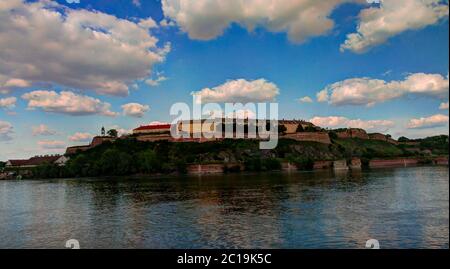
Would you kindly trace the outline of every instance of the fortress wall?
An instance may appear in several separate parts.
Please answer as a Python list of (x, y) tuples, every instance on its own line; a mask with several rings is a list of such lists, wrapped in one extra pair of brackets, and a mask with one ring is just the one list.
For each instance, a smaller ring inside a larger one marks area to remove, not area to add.
[(322, 143), (327, 144), (331, 144), (331, 141), (329, 137), (328, 133), (324, 132), (298, 132), (300, 133), (288, 134), (280, 137), (282, 138), (287, 138), (292, 139), (298, 141), (308, 141)]
[(380, 167), (393, 167), (414, 165), (418, 165), (419, 163), (419, 159), (411, 158), (400, 158), (396, 159), (374, 159), (369, 161), (369, 167), (373, 168)]
[(333, 161), (315, 161), (314, 164), (313, 168), (314, 170), (321, 169), (329, 169), (333, 167)]
[(353, 129), (348, 129), (345, 131), (337, 132), (337, 136), (340, 138), (356, 138), (365, 139), (369, 139), (369, 135), (364, 131), (365, 130), (352, 128)]
[(338, 160), (333, 162), (333, 166), (334, 170), (344, 170), (348, 169), (348, 168), (346, 160)]
[(192, 165), (188, 165), (187, 168), (187, 173), (190, 174), (197, 174), (195, 175), (204, 174), (210, 174), (223, 173), (224, 171), (224, 164), (196, 164)]
[(448, 165), (448, 157), (438, 157), (434, 159), (434, 163), (437, 165)]

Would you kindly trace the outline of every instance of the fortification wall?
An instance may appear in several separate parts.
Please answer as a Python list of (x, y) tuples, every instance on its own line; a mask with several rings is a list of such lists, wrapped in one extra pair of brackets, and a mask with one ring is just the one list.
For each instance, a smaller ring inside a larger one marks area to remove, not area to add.
[(212, 174), (223, 173), (225, 165), (223, 164), (196, 164), (194, 165), (188, 165), (187, 168), (187, 173), (190, 174)]
[(373, 133), (368, 135), (371, 140), (376, 140), (388, 142), (395, 145), (399, 144), (399, 142), (383, 134), (379, 133)]
[(348, 168), (346, 160), (338, 160), (333, 162), (333, 166), (334, 170), (344, 170), (348, 169)]
[(287, 138), (292, 139), (298, 141), (308, 141), (322, 143), (327, 144), (331, 144), (331, 141), (327, 132), (298, 132), (300, 133), (288, 134), (280, 137), (282, 138)]
[(369, 137), (367, 133), (362, 129), (351, 128), (344, 131), (338, 132), (337, 131), (337, 136), (340, 138), (356, 138), (365, 139), (369, 139)]
[(65, 154), (69, 155), (74, 154), (76, 154), (78, 152), (82, 152), (87, 150), (91, 148), (90, 146), (78, 146), (74, 147), (68, 147), (66, 150)]
[(398, 158), (396, 159), (374, 159), (369, 161), (369, 167), (373, 168), (380, 167), (395, 167), (419, 165), (419, 159), (411, 158)]
[(438, 157), (434, 159), (434, 164), (439, 165), (448, 165), (448, 157)]
[(333, 166), (333, 161), (315, 161), (314, 164), (313, 168), (314, 170), (323, 169), (331, 169)]

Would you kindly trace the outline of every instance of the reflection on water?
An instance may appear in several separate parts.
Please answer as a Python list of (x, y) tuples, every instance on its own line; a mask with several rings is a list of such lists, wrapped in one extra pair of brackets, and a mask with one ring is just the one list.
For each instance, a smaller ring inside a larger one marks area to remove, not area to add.
[(85, 179), (30, 181), (0, 181), (0, 248), (63, 248), (66, 240), (73, 238), (78, 239), (82, 248), (364, 248), (366, 240), (373, 238), (378, 239), (382, 248), (449, 248), (449, 172), (448, 167), (419, 167), (336, 173), (331, 172), (279, 173), (250, 175), (246, 174), (172, 178), (112, 179)]

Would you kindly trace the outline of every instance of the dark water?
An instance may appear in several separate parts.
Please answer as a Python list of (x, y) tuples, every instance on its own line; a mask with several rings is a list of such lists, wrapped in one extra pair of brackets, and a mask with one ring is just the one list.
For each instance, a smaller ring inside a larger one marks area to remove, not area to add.
[(419, 167), (411, 168), (383, 169), (348, 173), (319, 172), (303, 173), (278, 173), (255, 175), (240, 174), (236, 175), (154, 179), (87, 179), (28, 181), (0, 181), (0, 248), (63, 248), (66, 240), (73, 238), (79, 240), (82, 248), (364, 248), (366, 240), (373, 238), (379, 240), (381, 248), (449, 248), (449, 167)]

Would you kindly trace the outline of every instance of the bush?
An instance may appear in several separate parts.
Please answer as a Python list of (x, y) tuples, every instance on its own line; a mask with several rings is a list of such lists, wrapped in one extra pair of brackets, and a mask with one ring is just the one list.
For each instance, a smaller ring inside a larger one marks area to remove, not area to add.
[(247, 159), (244, 161), (245, 169), (245, 170), (250, 171), (261, 171), (262, 169), (261, 158), (259, 157), (255, 157)]
[(282, 166), (280, 160), (279, 160), (276, 158), (270, 158), (266, 159), (263, 159), (262, 162), (262, 169), (265, 170), (270, 171), (277, 170), (281, 170)]
[(298, 170), (313, 170), (314, 166), (314, 160), (310, 158), (306, 157), (296, 157), (298, 158), (293, 158), (291, 161), (296, 165)]
[(161, 171), (162, 165), (158, 158), (156, 153), (155, 151), (151, 149), (146, 149), (148, 150), (138, 153), (137, 160), (139, 168), (139, 171), (143, 173), (152, 173)]
[(241, 169), (240, 165), (225, 165), (224, 168), (224, 173), (236, 173), (241, 171)]

